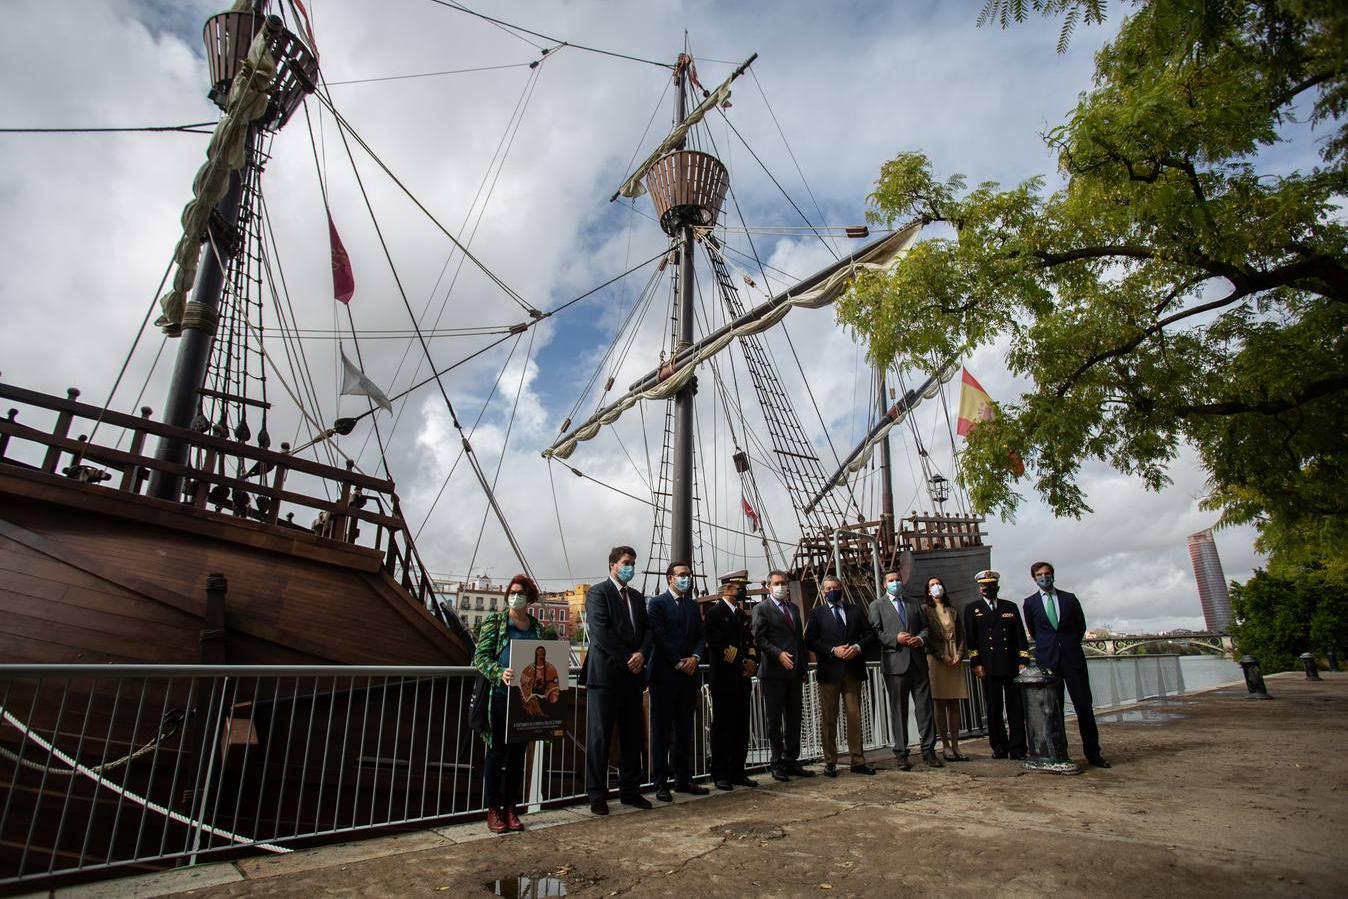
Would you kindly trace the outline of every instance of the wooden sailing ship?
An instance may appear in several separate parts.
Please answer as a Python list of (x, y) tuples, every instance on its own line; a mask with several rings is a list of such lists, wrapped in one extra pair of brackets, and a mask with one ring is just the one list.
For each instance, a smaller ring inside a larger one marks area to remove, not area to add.
[[(469, 663), (473, 638), (436, 599), (392, 481), (270, 445), (267, 398), (250, 392), (264, 366), (247, 369), (254, 332), (248, 314), (262, 240), (256, 207), (268, 142), (318, 83), (317, 58), (305, 40), (246, 2), (209, 20), (205, 30), (212, 94), (224, 114), (189, 206), (160, 325), (178, 341), (177, 365), (162, 415), (133, 415), (83, 402), (75, 389), (60, 398), (0, 382), (0, 402), (14, 405), (0, 422), (0, 660), (18, 664), (341, 665), (451, 666)], [(678, 90), (673, 130), (619, 191), (630, 197), (648, 189), (669, 242), (674, 310), (667, 351), (628, 392), (573, 429), (568, 419), (546, 456), (559, 461), (638, 401), (666, 400), (665, 428), (648, 567), (657, 574), (670, 559), (690, 560), (709, 586), (696, 509), (695, 370), (734, 343), (742, 351), (800, 536), (785, 553), (760, 528), (765, 567), (787, 567), (808, 607), (823, 573), (839, 573), (856, 603), (875, 596), (879, 572), (898, 566), (912, 585), (941, 573), (957, 602), (973, 595), (972, 573), (990, 563), (979, 519), (966, 514), (896, 516), (889, 482), (889, 431), (955, 372), (949, 364), (897, 399), (877, 377), (877, 424), (830, 478), (759, 335), (797, 307), (820, 309), (844, 291), (854, 269), (895, 265), (919, 234), (916, 224), (885, 235), (751, 308), (741, 299), (716, 230), (729, 185), (729, 172), (714, 154), (689, 145), (702, 118), (723, 103), (752, 56), (719, 87), (697, 98), (690, 57), (673, 67)], [(376, 820), (364, 803), (380, 789), (391, 805), (452, 791), (449, 809), (469, 808), (478, 779), (396, 775), (394, 746), (347, 745), (352, 733), (334, 734), (318, 745), (298, 722), (356, 714), (373, 731), (402, 714), (350, 679), (332, 678), (329, 686), (290, 696), (242, 679), (209, 689), (157, 681), (139, 699), (163, 715), (122, 716), (96, 680), (73, 680), (57, 695), (28, 680), (8, 683), (3, 701), (9, 726), (0, 726), (0, 777), (17, 801), (0, 816), (0, 869), (52, 868), (97, 844), (108, 862), (129, 855), (116, 825), (126, 803), (95, 776), (48, 788), (49, 770), (21, 763), (34, 734), (59, 745), (71, 739), (68, 710), (89, 709), (70, 760), (126, 757), (153, 743), (156, 751), (126, 763), (122, 788), (143, 797), (163, 843), (175, 841), (198, 820), (206, 799), (155, 776), (163, 766), (219, 766), (255, 841), (320, 830), (331, 813), (352, 829)], [(417, 690), (406, 711), (413, 728), (466, 708), (461, 686), (442, 681)], [(706, 258), (726, 323), (698, 337), (694, 328), (695, 252)], [(846, 482), (880, 450), (884, 502), (870, 515), (847, 493)], [(578, 705), (570, 732), (549, 750), (571, 762), (544, 775), (553, 780), (579, 777), (584, 714)], [(730, 456), (748, 502), (763, 509), (756, 464), (745, 446)], [(292, 760), (312, 753), (341, 760), (332, 780), (312, 781)], [(312, 443), (352, 431), (346, 418), (317, 428)], [(472, 736), (456, 725), (452, 737), (471, 759)], [(576, 784), (557, 782), (555, 794), (577, 793)], [(343, 783), (363, 784), (352, 796), (338, 795)], [(88, 827), (65, 828), (73, 813)], [(416, 752), (397, 763), (412, 771)], [(280, 794), (274, 808), (256, 798)]]

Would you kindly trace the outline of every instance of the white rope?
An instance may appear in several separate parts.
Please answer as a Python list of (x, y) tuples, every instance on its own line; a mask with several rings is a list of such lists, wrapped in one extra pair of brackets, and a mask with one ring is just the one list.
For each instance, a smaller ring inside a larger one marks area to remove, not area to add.
[(276, 853), (289, 853), (294, 850), (273, 844), (256, 842), (252, 839), (197, 821), (149, 800), (106, 779), (92, 769), (80, 763), (38, 734), (33, 732), (6, 709), (0, 708), (0, 712), (7, 723), (19, 730), (22, 735), (85, 777), (142, 807), (167, 817), (175, 822), (207, 832), (214, 836), (219, 836), (238, 844), (252, 846)]

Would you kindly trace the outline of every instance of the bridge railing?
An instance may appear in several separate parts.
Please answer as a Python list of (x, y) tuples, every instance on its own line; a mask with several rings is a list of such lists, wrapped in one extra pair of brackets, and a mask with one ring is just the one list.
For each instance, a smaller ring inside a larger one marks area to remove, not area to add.
[[(0, 887), (44, 884), (74, 875), (130, 867), (166, 867), (259, 852), (279, 852), (393, 828), (430, 825), (483, 813), (483, 744), (465, 723), (476, 672), (470, 668), (315, 666), (0, 665)], [(530, 744), (521, 792), (530, 808), (579, 802), (585, 798), (585, 693), (572, 679), (560, 736)], [(1097, 702), (1110, 705), (1183, 690), (1176, 656), (1091, 660)], [(879, 665), (869, 665), (862, 707), (862, 743), (868, 751), (892, 747), (895, 733)], [(806, 679), (800, 757), (808, 763), (823, 756), (818, 691), (813, 670)], [(712, 705), (704, 684), (696, 713), (692, 766), (698, 778), (709, 772)], [(765, 767), (770, 754), (763, 700), (756, 680), (751, 691), (749, 764)], [(983, 697), (966, 665), (970, 699), (962, 703), (965, 735), (984, 730)], [(840, 714), (837, 742), (847, 746)], [(918, 739), (910, 716), (909, 739)]]

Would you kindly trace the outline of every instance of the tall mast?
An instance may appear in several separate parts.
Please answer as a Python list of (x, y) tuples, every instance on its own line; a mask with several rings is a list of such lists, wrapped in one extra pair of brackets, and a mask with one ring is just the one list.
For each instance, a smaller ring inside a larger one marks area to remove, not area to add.
[[(889, 556), (895, 544), (895, 521), (894, 498), (891, 471), (891, 450), (889, 437), (887, 431), (880, 446), (881, 520), (880, 538), (884, 555)], [(878, 412), (882, 419), (886, 416), (889, 408), (886, 389), (884, 368), (876, 368), (876, 375)]]
[[(674, 441), (671, 516), (671, 562), (693, 563), (693, 458), (694, 382), (690, 380), (675, 396)], [(692, 223), (686, 221), (679, 229), (679, 287), (677, 325), (673, 352), (674, 356), (694, 341), (693, 298), (695, 282)], [(688, 77), (687, 66), (682, 64), (676, 67), (675, 77), (677, 81), (675, 123), (682, 122), (686, 116)], [(677, 151), (686, 148), (686, 136), (678, 142)]]
[[(168, 333), (181, 336), (163, 419), (164, 423), (183, 429), (194, 427), (213, 351), (223, 289), (242, 256), (240, 225), (248, 211), (244, 209), (248, 180), (255, 176), (258, 148), (264, 132), (279, 130), (317, 82), (318, 58), (293, 34), (286, 30), (278, 17), (264, 15), (265, 0), (254, 0), (253, 5), (212, 16), (203, 33), (212, 86), (209, 95), (224, 113), (194, 183), (194, 197), (183, 213), (185, 235), (173, 257), (177, 268), (172, 290), (165, 298), (165, 316), (160, 322)], [(150, 495), (171, 501), (181, 498), (183, 475), (156, 469), (151, 478)], [(188, 445), (178, 438), (161, 437), (155, 458), (180, 465), (188, 463)], [(187, 281), (192, 281), (191, 301), (183, 304)], [(228, 402), (245, 403), (245, 397), (221, 397)]]

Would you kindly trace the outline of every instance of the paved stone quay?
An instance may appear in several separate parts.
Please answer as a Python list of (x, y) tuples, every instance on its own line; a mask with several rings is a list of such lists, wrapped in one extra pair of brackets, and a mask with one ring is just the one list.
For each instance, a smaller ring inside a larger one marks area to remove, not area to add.
[(570, 896), (877, 896), (889, 894), (960, 896), (1342, 896), (1348, 893), (1348, 753), (1348, 674), (1327, 674), (1316, 683), (1297, 673), (1268, 679), (1272, 702), (1248, 701), (1243, 686), (1142, 703), (1100, 718), (1104, 751), (1115, 767), (1068, 776), (1025, 773), (1016, 762), (992, 760), (984, 740), (967, 744), (973, 762), (899, 773), (888, 759), (874, 778), (849, 774), (776, 784), (763, 775), (763, 786), (636, 812), (612, 803), (613, 815), (595, 819), (582, 809), (553, 810), (525, 817), (529, 832), (497, 837), (475, 823), (138, 877), (57, 892), (56, 896), (487, 896), (498, 879), (514, 884), (519, 875), (556, 875)]

